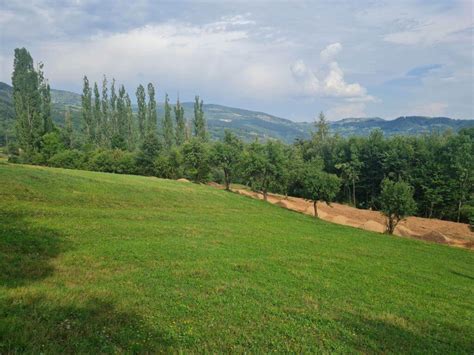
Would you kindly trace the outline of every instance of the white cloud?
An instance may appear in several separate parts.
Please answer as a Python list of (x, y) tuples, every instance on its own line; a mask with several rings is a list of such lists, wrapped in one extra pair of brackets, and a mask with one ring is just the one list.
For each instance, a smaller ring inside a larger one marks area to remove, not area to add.
[(321, 51), (320, 56), (321, 60), (324, 62), (328, 62), (332, 60), (342, 49), (342, 45), (340, 43), (336, 42), (327, 46), (324, 50)]
[[(304, 61), (299, 58), (290, 68), (294, 78), (299, 85), (299, 90), (302, 95), (309, 96), (315, 96), (345, 98), (350, 101), (366, 102), (375, 100), (372, 96), (368, 95), (366, 89), (358, 83), (347, 83), (344, 77), (344, 73), (337, 62), (333, 61), (326, 65), (318, 75), (306, 65)], [(335, 56), (343, 48), (339, 43), (335, 43), (326, 47), (320, 54), (321, 58), (325, 61)]]

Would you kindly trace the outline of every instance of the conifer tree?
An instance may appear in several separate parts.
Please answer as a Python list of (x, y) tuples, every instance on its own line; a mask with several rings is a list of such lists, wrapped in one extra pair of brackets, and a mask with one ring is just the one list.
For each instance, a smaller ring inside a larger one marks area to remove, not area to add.
[(95, 81), (94, 86), (94, 104), (93, 111), (94, 121), (95, 143), (96, 145), (100, 146), (102, 141), (102, 121), (101, 102), (100, 95), (97, 83)]
[(138, 111), (137, 115), (138, 121), (138, 130), (140, 142), (144, 142), (143, 141), (145, 135), (147, 123), (146, 121), (147, 117), (147, 110), (146, 99), (145, 88), (140, 84), (137, 89), (136, 92)]
[(323, 140), (327, 138), (329, 134), (329, 124), (328, 124), (326, 119), (324, 113), (321, 111), (318, 118), (318, 122), (314, 123), (317, 129), (316, 136), (319, 140)]
[(85, 137), (87, 142), (93, 142), (93, 124), (92, 101), (92, 95), (91, 90), (87, 76), (84, 76), (83, 81), (82, 107), (82, 114), (83, 126)]
[(174, 131), (172, 118), (171, 117), (171, 107), (169, 103), (169, 98), (167, 93), (165, 97), (164, 108), (163, 133), (165, 149), (169, 149), (174, 145), (175, 139), (173, 131)]
[(148, 94), (148, 100), (149, 98), (147, 109), (147, 132), (149, 133), (151, 132), (156, 133), (157, 123), (157, 115), (156, 106), (155, 91), (154, 87), (152, 83), (149, 83), (147, 88)]
[(203, 108), (203, 101), (199, 99), (199, 96), (196, 96), (195, 99), (194, 108), (193, 131), (194, 136), (205, 141), (207, 140), (207, 132), (206, 125)]
[(16, 123), (17, 137), (20, 147), (27, 152), (30, 152), (39, 149), (41, 136), (44, 129), (44, 123), (40, 108), (41, 104), (41, 99), (38, 87), (38, 74), (34, 69), (33, 60), (29, 52), (24, 48), (16, 48), (14, 54), (14, 68), (12, 77), (13, 93), (13, 100), (16, 119)]
[(184, 115), (184, 108), (180, 103), (179, 98), (178, 96), (177, 102), (174, 108), (175, 118), (176, 128), (175, 139), (178, 146), (180, 146), (185, 142), (187, 137), (186, 126), (186, 121)]

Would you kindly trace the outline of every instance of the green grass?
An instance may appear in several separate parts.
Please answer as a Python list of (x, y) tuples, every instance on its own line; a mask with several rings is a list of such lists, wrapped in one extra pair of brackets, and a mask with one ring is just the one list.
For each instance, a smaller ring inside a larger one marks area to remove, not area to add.
[(0, 162), (0, 353), (30, 352), (39, 353), (156, 352), (160, 351), (263, 352), (349, 352), (472, 353), (474, 349), (474, 252), (383, 235), (328, 223), (269, 204), (209, 187), (152, 178), (14, 165)]

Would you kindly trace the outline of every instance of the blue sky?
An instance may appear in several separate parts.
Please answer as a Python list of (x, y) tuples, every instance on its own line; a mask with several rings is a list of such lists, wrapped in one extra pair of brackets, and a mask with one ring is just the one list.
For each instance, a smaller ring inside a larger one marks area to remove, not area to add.
[(299, 121), (312, 120), (322, 109), (331, 120), (347, 117), (375, 116), (393, 118), (402, 115), (450, 116), (456, 118), (474, 118), (473, 2), (469, 0), (391, 1), (374, 0), (290, 1), (118, 1), (28, 1), (0, 0), (0, 81), (10, 82), (13, 48), (27, 46), (36, 61), (43, 61), (52, 87), (80, 92), (82, 77), (85, 73), (91, 81), (100, 81), (103, 73), (123, 84), (132, 95), (139, 83), (154, 82), (161, 100), (167, 91), (173, 101), (178, 93), (185, 102), (200, 93), (204, 101), (266, 112)]

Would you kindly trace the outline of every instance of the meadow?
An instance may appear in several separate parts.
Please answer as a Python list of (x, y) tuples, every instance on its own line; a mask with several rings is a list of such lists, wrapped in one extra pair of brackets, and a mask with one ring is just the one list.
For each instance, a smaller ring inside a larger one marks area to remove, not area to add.
[(374, 233), (330, 223), (243, 196), (202, 185), (147, 177), (17, 165), (0, 162), (0, 353), (61, 353), (206, 351), (213, 352), (275, 352), (450, 353), (474, 353), (474, 255), (472, 251)]

